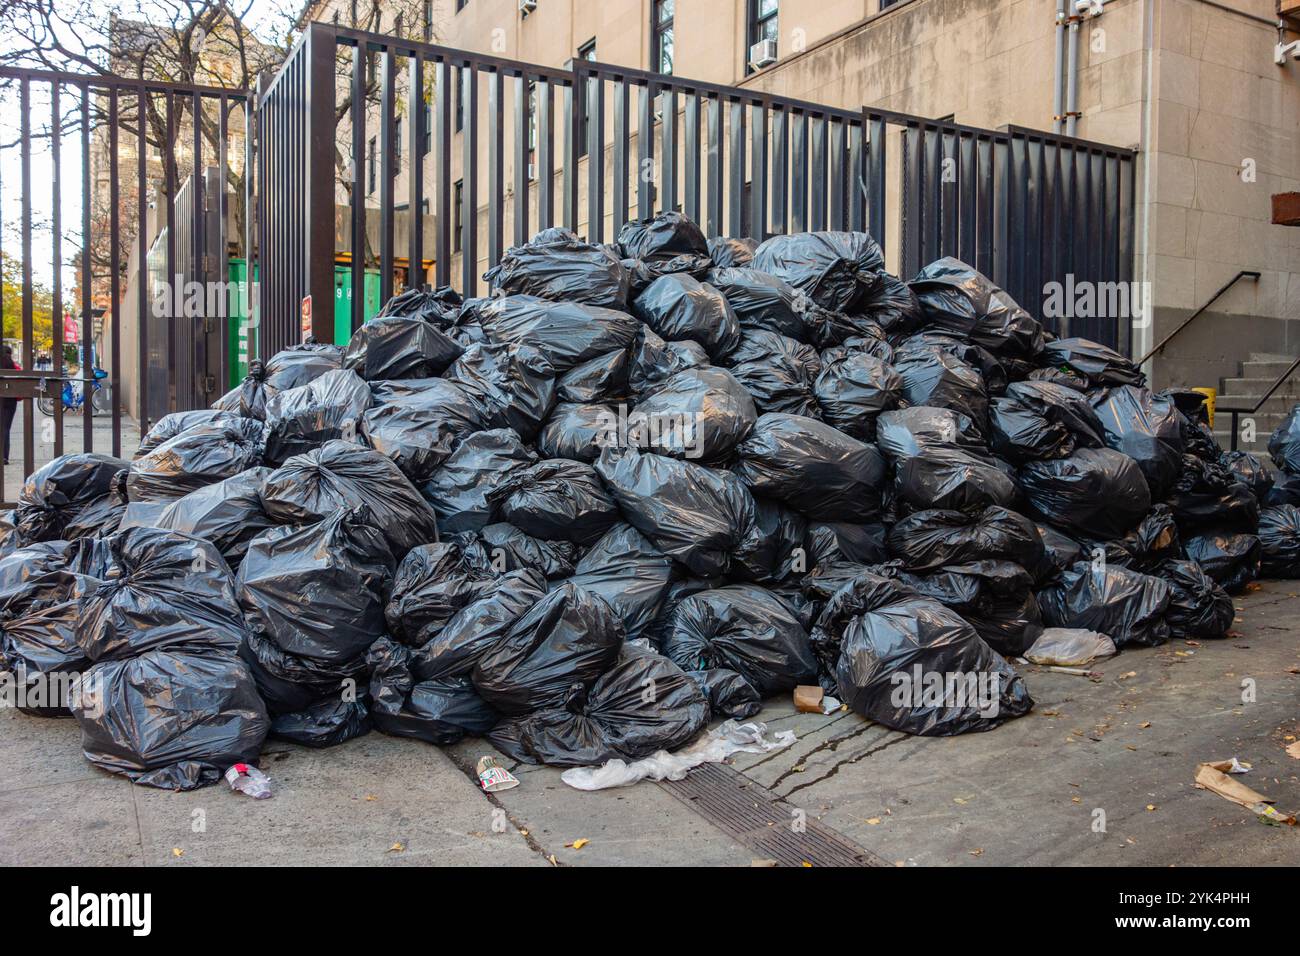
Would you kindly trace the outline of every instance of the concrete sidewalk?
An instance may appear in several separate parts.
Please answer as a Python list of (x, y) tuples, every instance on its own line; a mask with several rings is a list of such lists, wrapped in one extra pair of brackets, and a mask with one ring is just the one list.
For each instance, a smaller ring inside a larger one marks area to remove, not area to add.
[[(891, 864), (1300, 865), (1300, 828), (1262, 826), (1250, 812), (1193, 785), (1196, 763), (1235, 756), (1255, 766), (1243, 782), (1276, 799), (1279, 810), (1300, 811), (1300, 762), (1284, 751), (1300, 734), (1300, 582), (1266, 582), (1237, 600), (1241, 615), (1229, 640), (1130, 650), (1103, 664), (1100, 682), (1024, 668), (1036, 706), (1031, 714), (989, 732), (950, 738), (907, 737), (843, 711), (828, 717), (795, 713), (786, 698), (771, 703), (759, 719), (798, 735), (795, 747), (764, 756), (742, 756), (734, 763), (746, 785), (765, 788)], [(274, 799), (255, 802), (220, 785), (184, 795), (138, 787), (95, 769), (80, 756), (76, 723), (1, 711), (0, 716), (0, 863), (97, 865), (314, 864), (551, 865), (652, 864), (748, 866), (759, 853), (726, 834), (667, 788), (651, 783), (595, 793), (572, 791), (553, 768), (513, 767), (521, 787), (487, 796), (473, 782), (473, 762), (492, 749), (477, 739), (444, 750), (375, 733), (328, 751), (314, 751), (270, 740), (261, 761), (276, 787)], [(1242, 682), (1254, 681), (1255, 702), (1242, 703)], [(1093, 828), (1104, 811), (1105, 832)]]

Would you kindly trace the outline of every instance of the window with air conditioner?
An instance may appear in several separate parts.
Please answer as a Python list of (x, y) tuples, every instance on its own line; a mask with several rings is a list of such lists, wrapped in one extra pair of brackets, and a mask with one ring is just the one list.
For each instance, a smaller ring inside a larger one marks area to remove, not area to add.
[(778, 18), (779, 8), (778, 0), (747, 0), (749, 13), (748, 20), (748, 55), (745, 70), (746, 74), (776, 62), (778, 53), (779, 22)]

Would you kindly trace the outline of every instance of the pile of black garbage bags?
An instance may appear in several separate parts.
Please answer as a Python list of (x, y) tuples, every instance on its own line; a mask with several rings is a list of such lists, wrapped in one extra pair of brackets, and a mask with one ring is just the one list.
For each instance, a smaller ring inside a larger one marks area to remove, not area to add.
[[(831, 232), (709, 241), (689, 219), (671, 213), (625, 226), (615, 244), (593, 245), (564, 230), (548, 229), (488, 273), (491, 296), (463, 301), (453, 290), (408, 289), (342, 346), (309, 343), (279, 352), (210, 409), (173, 413), (154, 424), (131, 462), (93, 454), (66, 455), (34, 473), (0, 531), (0, 630), (4, 665), (21, 688), (64, 678), (68, 696), (27, 700), (31, 713), (75, 715), (89, 760), (143, 783), (182, 789), (213, 782), (232, 762), (254, 760), (267, 736), (323, 748), (374, 730), (445, 746), (473, 734), (518, 760), (572, 766), (639, 758), (689, 743), (715, 718), (753, 716), (766, 699), (814, 683), (864, 716), (905, 732), (943, 735), (988, 729), (1033, 707), (1013, 664), (1049, 626), (1099, 630), (1121, 647), (1225, 636), (1234, 616), (1230, 595), (1261, 574), (1300, 577), (1300, 415), (1294, 413), (1269, 447), (1281, 479), (1255, 457), (1218, 448), (1196, 392), (1151, 392), (1133, 363), (1094, 341), (1056, 338), (983, 274), (945, 257), (906, 282), (885, 272), (880, 246), (866, 233)], [(953, 695), (963, 680), (984, 693)]]

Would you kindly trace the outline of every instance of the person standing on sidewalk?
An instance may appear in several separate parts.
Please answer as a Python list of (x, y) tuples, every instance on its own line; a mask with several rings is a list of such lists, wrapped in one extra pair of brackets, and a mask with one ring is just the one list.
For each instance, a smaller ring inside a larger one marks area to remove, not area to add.
[[(9, 465), (10, 451), (10, 432), (17, 408), (18, 399), (9, 397), (0, 398), (0, 427), (3, 431), (3, 460), (5, 465)], [(16, 363), (11, 346), (5, 345), (3, 349), (3, 354), (0, 358), (0, 369), (11, 370), (20, 370), (21, 366)]]

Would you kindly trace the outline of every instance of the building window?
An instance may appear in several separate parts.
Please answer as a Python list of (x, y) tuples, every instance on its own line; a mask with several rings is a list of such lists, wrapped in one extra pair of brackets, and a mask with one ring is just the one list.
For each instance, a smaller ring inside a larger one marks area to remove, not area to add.
[[(588, 128), (588, 118), (586, 114), (586, 99), (585, 91), (583, 95), (579, 96), (577, 108), (581, 119), (581, 136), (577, 148), (577, 157), (587, 156)], [(577, 51), (577, 58), (582, 60), (593, 61), (597, 60), (596, 41), (594, 37), (580, 46)]]
[(425, 42), (432, 42), (433, 36), (433, 5), (432, 0), (426, 0), (423, 9), (424, 15), (423, 34)]
[(462, 248), (463, 208), (464, 189), (463, 180), (457, 180), (453, 188), (453, 252), (460, 252)]
[(652, 69), (664, 74), (673, 74), (673, 36), (674, 0), (655, 0), (652, 4), (652, 32), (651, 65)]
[(456, 11), (459, 12), (467, 6), (470, 0), (456, 0)]
[[(752, 50), (755, 45), (765, 40), (777, 41), (779, 36), (778, 17), (778, 0), (748, 0), (749, 16), (748, 21), (748, 48)], [(746, 53), (746, 72), (752, 72), (757, 68), (751, 65), (751, 57)]]
[(377, 145), (375, 136), (369, 139), (367, 154), (367, 194), (373, 194), (377, 186), (378, 174)]

